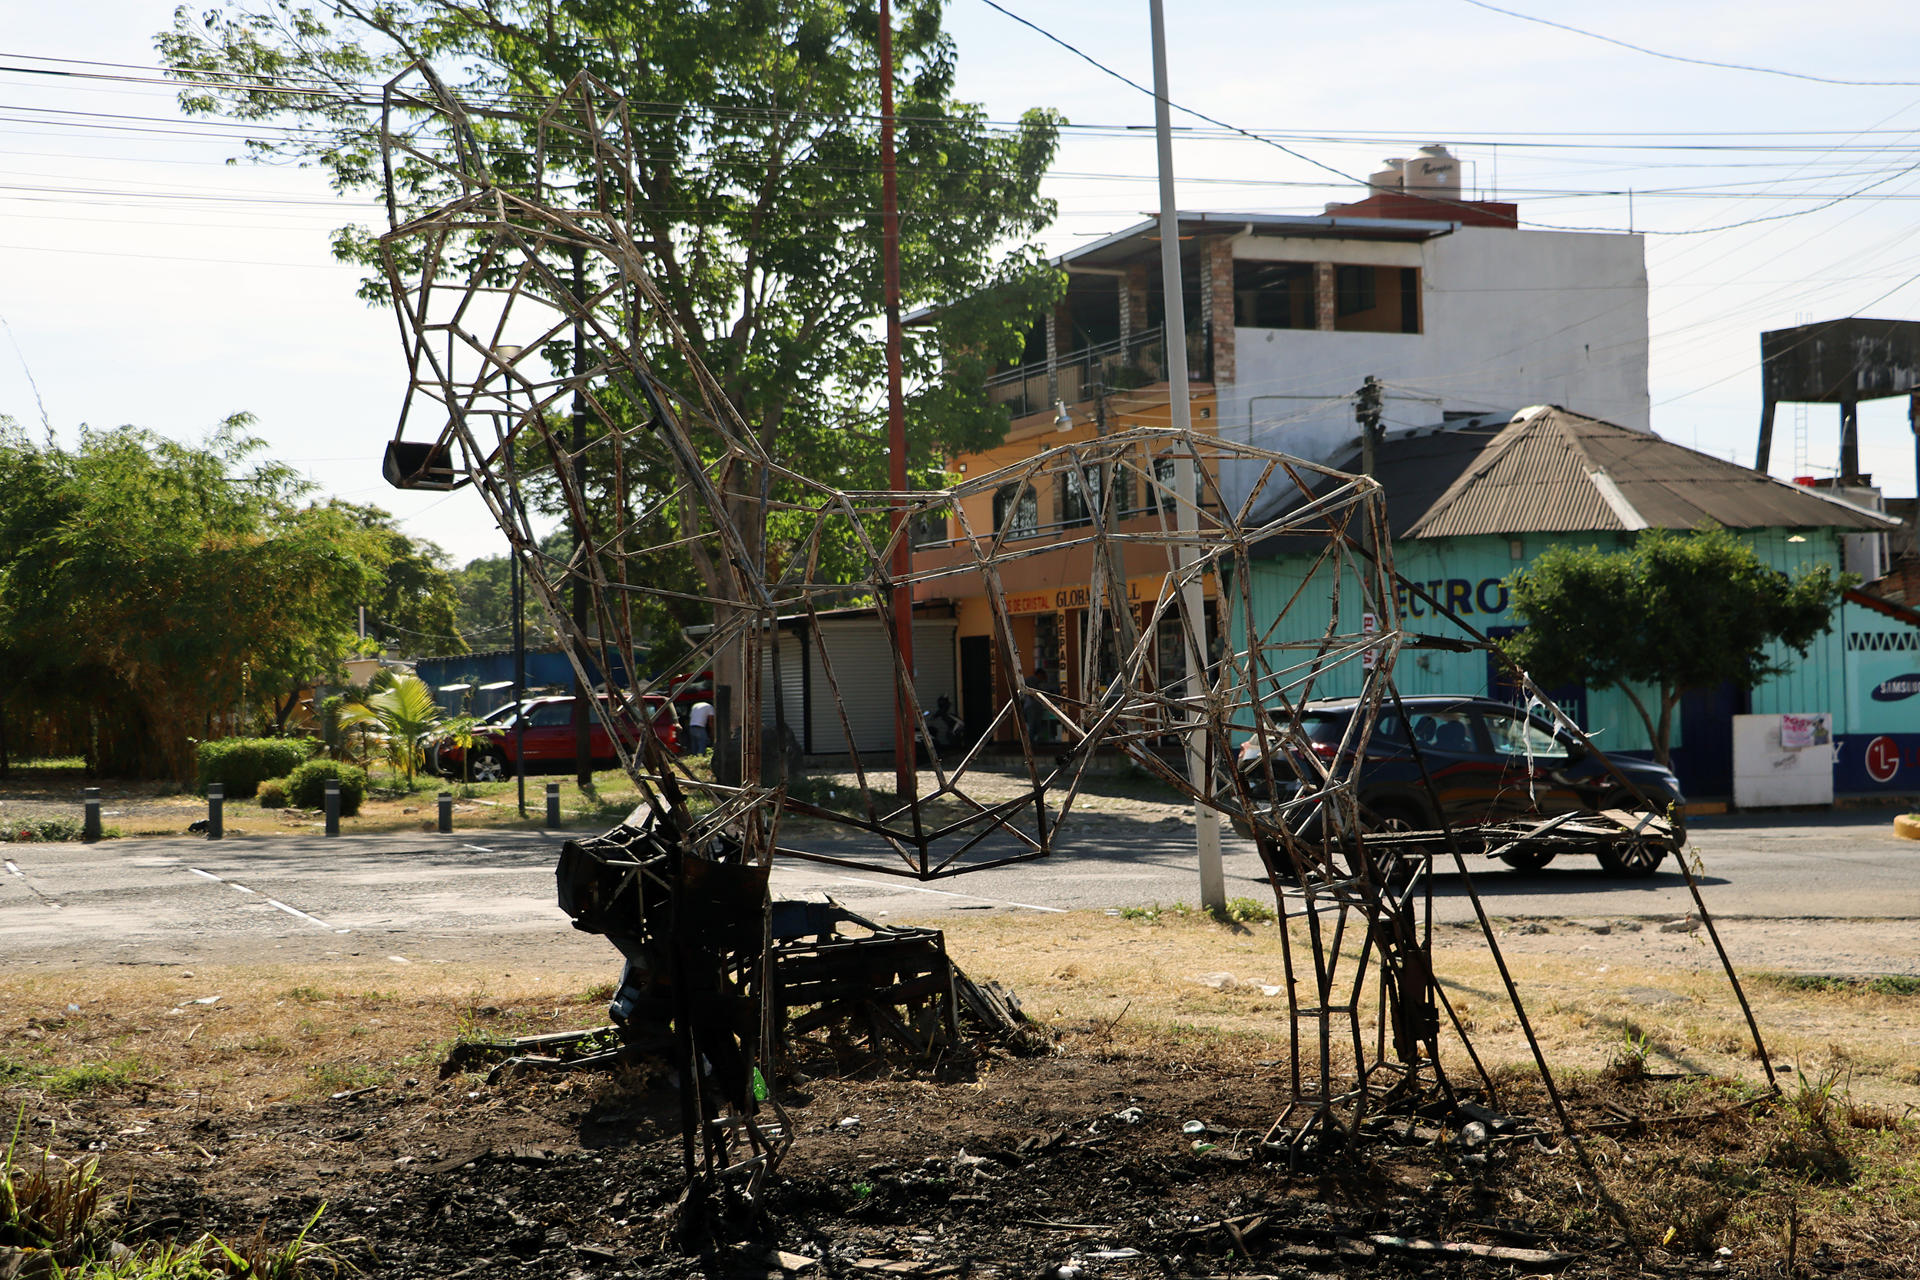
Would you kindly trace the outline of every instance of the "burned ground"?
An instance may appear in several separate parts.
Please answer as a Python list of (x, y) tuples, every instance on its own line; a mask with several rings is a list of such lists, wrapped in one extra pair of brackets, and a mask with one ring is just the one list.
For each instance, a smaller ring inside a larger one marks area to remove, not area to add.
[[(1783, 1275), (1788, 1267), (1853, 1276), (1911, 1276), (1917, 1266), (1912, 1128), (1803, 1091), (1782, 1099), (1729, 1084), (1644, 1078), (1625, 1068), (1573, 1080), (1569, 1099), (1587, 1134), (1578, 1146), (1560, 1135), (1540, 1088), (1517, 1073), (1503, 1083), (1500, 1113), (1532, 1117), (1516, 1131), (1461, 1132), (1461, 1117), (1424, 1119), (1355, 1157), (1293, 1172), (1255, 1153), (1281, 1102), (1277, 1063), (1251, 1060), (1233, 1037), (1112, 1039), (1094, 1025), (1067, 1029), (1057, 1054), (1025, 1059), (993, 1054), (930, 1074), (873, 1068), (840, 1078), (804, 1078), (784, 1091), (799, 1141), (770, 1186), (762, 1228), (724, 1230), (720, 1246), (690, 1256), (668, 1238), (681, 1183), (677, 1113), (659, 1070), (487, 1081), (480, 1075), (420, 1073), (322, 1096), (269, 1100), (118, 1079), (64, 1097), (24, 1084), (11, 1091), (28, 1118), (25, 1140), (98, 1161), (107, 1186), (130, 1192), (122, 1238), (214, 1232), (228, 1239), (291, 1239), (318, 1213), (312, 1236), (365, 1274), (398, 1277), (779, 1275), (779, 1250), (813, 1276), (1292, 1275), (1507, 1274), (1544, 1269), (1591, 1276), (1662, 1274)], [(1438, 1259), (1419, 1243), (1509, 1251)]]

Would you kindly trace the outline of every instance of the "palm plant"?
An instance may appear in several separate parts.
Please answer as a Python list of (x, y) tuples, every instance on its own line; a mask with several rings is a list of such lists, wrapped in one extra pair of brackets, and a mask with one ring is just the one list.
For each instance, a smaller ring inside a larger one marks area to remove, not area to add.
[(404, 773), (409, 791), (421, 764), (424, 739), (441, 728), (446, 719), (429, 686), (415, 675), (404, 675), (395, 679), (385, 687), (341, 708), (339, 722), (342, 728), (366, 726), (374, 730), (389, 762), (395, 769)]

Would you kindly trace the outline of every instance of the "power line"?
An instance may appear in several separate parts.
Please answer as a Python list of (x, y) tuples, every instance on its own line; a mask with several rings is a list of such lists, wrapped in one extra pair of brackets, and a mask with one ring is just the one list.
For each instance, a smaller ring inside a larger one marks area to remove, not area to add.
[(1588, 38), (1656, 58), (1688, 64), (1769, 75), (1825, 84), (1852, 87), (1920, 87), (1920, 81), (1843, 79), (1756, 65), (1721, 61), (1665, 52), (1575, 26), (1501, 7), (1483, 0), (1461, 0), (1467, 5)]

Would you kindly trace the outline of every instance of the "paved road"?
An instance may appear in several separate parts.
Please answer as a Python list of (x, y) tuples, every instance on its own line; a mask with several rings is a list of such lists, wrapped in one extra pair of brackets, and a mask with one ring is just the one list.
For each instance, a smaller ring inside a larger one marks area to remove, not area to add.
[[(575, 933), (554, 905), (552, 869), (560, 833), (480, 832), (444, 836), (278, 837), (104, 842), (96, 845), (0, 844), (0, 963), (178, 963), (198, 957), (237, 960), (388, 954), (443, 959), (535, 954), (605, 958), (605, 942)], [(1853, 810), (1829, 813), (1696, 820), (1694, 834), (1705, 901), (1722, 918), (1920, 919), (1920, 844), (1893, 836), (1890, 812)], [(825, 891), (862, 913), (915, 918), (961, 912), (1054, 912), (1197, 900), (1189, 825), (1091, 816), (1072, 825), (1062, 850), (1050, 859), (927, 884), (811, 863), (784, 864), (774, 874), (777, 895)], [(1616, 881), (1583, 858), (1524, 875), (1481, 860), (1469, 865), (1474, 884), (1494, 917), (1679, 916), (1691, 907), (1682, 878), (1669, 869), (1646, 881)], [(1270, 897), (1250, 843), (1228, 838), (1225, 859), (1229, 896)], [(1471, 919), (1471, 903), (1458, 873), (1438, 874), (1436, 916), (1444, 922)]]

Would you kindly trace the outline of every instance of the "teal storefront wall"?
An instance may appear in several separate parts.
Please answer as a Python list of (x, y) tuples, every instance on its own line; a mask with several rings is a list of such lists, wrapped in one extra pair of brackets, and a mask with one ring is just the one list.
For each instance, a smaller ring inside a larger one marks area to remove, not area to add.
[[(1832, 712), (1837, 743), (1836, 786), (1843, 793), (1881, 790), (1920, 791), (1920, 629), (1848, 601), (1836, 611), (1834, 628), (1814, 643), (1804, 658), (1780, 645), (1773, 656), (1789, 670), (1752, 690), (1750, 704), (1756, 714)], [(1604, 533), (1406, 540), (1394, 546), (1395, 567), (1482, 631), (1519, 626), (1502, 581), (1549, 547), (1563, 542), (1615, 551), (1631, 546), (1633, 535)], [(1299, 596), (1274, 638), (1308, 642), (1327, 627), (1331, 579), (1324, 568), (1302, 588), (1313, 561), (1308, 557), (1282, 556), (1253, 562), (1248, 583), (1255, 623), (1264, 633), (1289, 599)], [(1403, 694), (1488, 694), (1490, 670), (1485, 654), (1403, 651), (1396, 666), (1396, 684)], [(1789, 572), (1822, 562), (1839, 570), (1842, 551), (1837, 533), (1821, 530), (1762, 529), (1740, 534), (1766, 564)], [(1606, 750), (1649, 752), (1649, 735), (1627, 697), (1618, 690), (1588, 690), (1577, 718)], [(1455, 625), (1404, 594), (1395, 604), (1406, 632), (1458, 636)], [(1313, 685), (1312, 696), (1335, 697), (1357, 693), (1358, 672), (1327, 672)], [(1342, 584), (1342, 630), (1358, 632), (1365, 609), (1357, 580)], [(1869, 771), (1868, 746), (1881, 736), (1889, 739), (1875, 747)], [(1684, 735), (1676, 724), (1674, 747), (1685, 748)], [(1244, 626), (1231, 633), (1244, 644)], [(1638, 690), (1651, 707), (1651, 690)]]

